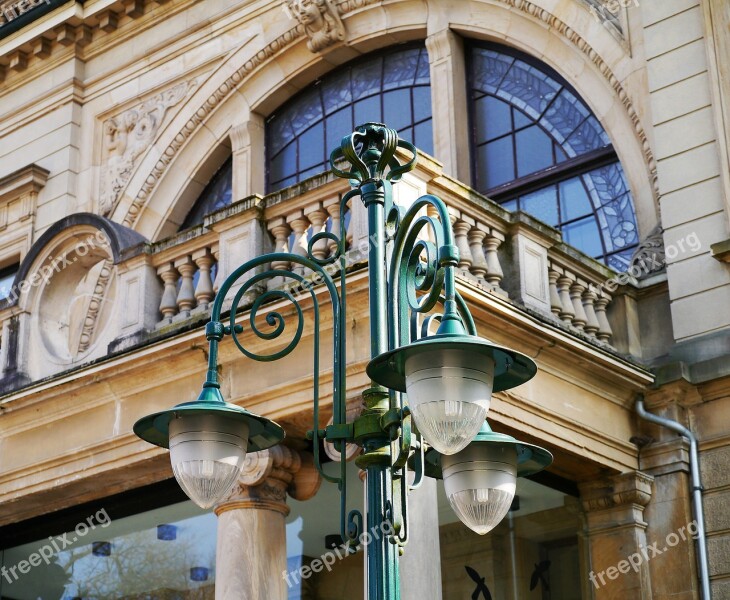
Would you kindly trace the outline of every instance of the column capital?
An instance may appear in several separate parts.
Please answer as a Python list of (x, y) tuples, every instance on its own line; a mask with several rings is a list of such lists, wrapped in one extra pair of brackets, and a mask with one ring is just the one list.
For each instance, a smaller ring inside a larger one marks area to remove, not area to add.
[(290, 510), (286, 502), (287, 494), (300, 501), (308, 500), (316, 494), (321, 483), (321, 477), (315, 467), (311, 452), (298, 451), (282, 445), (278, 445), (264, 451), (247, 453), (243, 468), (237, 483), (223, 502), (215, 507), (216, 515), (229, 510), (251, 508), (276, 511), (286, 516)]
[(590, 512), (621, 507), (629, 504), (633, 504), (643, 507), (647, 505), (651, 499), (654, 477), (641, 471), (625, 473), (608, 478), (584, 483), (579, 485), (583, 507), (586, 512)]

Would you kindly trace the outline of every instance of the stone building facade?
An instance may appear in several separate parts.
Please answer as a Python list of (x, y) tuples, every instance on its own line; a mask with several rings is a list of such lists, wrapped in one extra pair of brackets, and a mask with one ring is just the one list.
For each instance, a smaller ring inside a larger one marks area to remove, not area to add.
[[(396, 186), (397, 202), (407, 205), (425, 192), (440, 196), (448, 204), (460, 254), (458, 285), (483, 336), (535, 358), (539, 375), (525, 386), (495, 395), (489, 417), (494, 428), (549, 448), (556, 460), (545, 475), (519, 484), (520, 501), (496, 530), (480, 538), (451, 515), (440, 484), (430, 480), (412, 494), (412, 539), (402, 559), (403, 598), (470, 598), (477, 584), (464, 567), (477, 570), (494, 598), (675, 600), (701, 598), (693, 525), (688, 441), (637, 416), (634, 401), (642, 393), (649, 411), (686, 425), (699, 440), (712, 598), (730, 598), (730, 228), (730, 71), (730, 6), (723, 0), (91, 0), (81, 1), (3, 3), (0, 47), (0, 598), (182, 598), (257, 599), (362, 597), (363, 554), (339, 555), (331, 568), (312, 573), (312, 561), (328, 551), (324, 536), (339, 531), (337, 491), (317, 476), (305, 432), (312, 427), (311, 318), (298, 348), (281, 365), (248, 361), (230, 343), (221, 345), (221, 379), (225, 397), (285, 426), (287, 444), (248, 458), (241, 480), (228, 500), (209, 513), (190, 505), (172, 480), (168, 454), (137, 439), (131, 427), (139, 417), (197, 397), (207, 364), (204, 325), (219, 284), (239, 263), (274, 249), (305, 254), (309, 237), (346, 221), (352, 261), (348, 284), (348, 395), (351, 414), (359, 411), (368, 357), (367, 273), (361, 251), (368, 237), (362, 206), (338, 210), (348, 184), (326, 172), (327, 152), (360, 121), (383, 120), (420, 148), (418, 167)], [(352, 462), (348, 504), (362, 504), (362, 485)], [(331, 316), (322, 315), (322, 344), (331, 343)], [(331, 380), (331, 364), (322, 360), (323, 399)], [(261, 352), (272, 345), (247, 333), (246, 341)], [(323, 240), (317, 250), (325, 258), (333, 249)]]

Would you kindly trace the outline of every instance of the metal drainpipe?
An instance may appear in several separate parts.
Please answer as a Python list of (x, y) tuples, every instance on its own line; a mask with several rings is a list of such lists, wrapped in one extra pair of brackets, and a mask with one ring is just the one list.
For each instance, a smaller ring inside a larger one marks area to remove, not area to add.
[(697, 525), (697, 550), (699, 561), (701, 600), (711, 600), (711, 596), (704, 516), (702, 497), (703, 490), (699, 465), (698, 440), (692, 432), (678, 422), (645, 411), (643, 395), (638, 395), (636, 401), (636, 411), (641, 418), (674, 431), (689, 441), (690, 445), (690, 469), (692, 500), (694, 518)]

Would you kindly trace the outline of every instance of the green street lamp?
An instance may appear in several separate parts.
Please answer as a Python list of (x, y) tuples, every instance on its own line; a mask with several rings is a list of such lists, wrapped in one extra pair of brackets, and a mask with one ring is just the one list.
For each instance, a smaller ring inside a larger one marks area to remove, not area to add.
[[(145, 441), (170, 449), (173, 474), (192, 501), (207, 508), (223, 500), (239, 475), (246, 452), (266, 449), (284, 440), (284, 430), (272, 421), (223, 400), (218, 379), (218, 344), (228, 335), (242, 353), (255, 361), (276, 361), (289, 355), (301, 339), (304, 323), (303, 298), (311, 302), (313, 325), (313, 429), (309, 432), (316, 466), (323, 478), (338, 485), (341, 497), (340, 523), (342, 539), (356, 541), (363, 533), (363, 516), (346, 508), (346, 444), (355, 443), (364, 450), (355, 463), (366, 472), (367, 531), (391, 531), (389, 537), (375, 536), (367, 546), (368, 600), (397, 600), (399, 596), (398, 558), (408, 540), (408, 492), (419, 484), (424, 474), (443, 478), (451, 506), (466, 525), (481, 534), (491, 529), (503, 518), (515, 493), (515, 478), (545, 468), (553, 459), (547, 451), (490, 431), (485, 420), (493, 392), (510, 389), (531, 379), (537, 367), (529, 357), (479, 338), (471, 314), (455, 287), (455, 270), (460, 260), (446, 205), (434, 195), (422, 195), (407, 210), (393, 202), (392, 185), (415, 166), (417, 149), (381, 123), (368, 123), (356, 128), (329, 157), (334, 175), (350, 180), (352, 189), (340, 199), (341, 215), (351, 199), (359, 196), (367, 210), (369, 241), (368, 257), (371, 360), (366, 369), (372, 385), (362, 393), (366, 408), (352, 423), (346, 420), (346, 280), (348, 272), (345, 223), (341, 219), (340, 230), (316, 233), (309, 241), (307, 256), (279, 252), (255, 258), (237, 268), (221, 285), (213, 304), (205, 334), (210, 346), (206, 381), (198, 399), (143, 418), (134, 425), (134, 432)], [(326, 295), (333, 312), (333, 423), (322, 430), (319, 424), (320, 291)], [(250, 335), (269, 342), (290, 331), (290, 339), (280, 351), (262, 355), (247, 348), (242, 339), (247, 321)], [(324, 473), (318, 449), (322, 440), (330, 441), (341, 454), (339, 477)], [(330, 258), (315, 258), (311, 248), (325, 239), (335, 250)], [(234, 284), (238, 286), (225, 324), (222, 318), (223, 303)], [(283, 303), (293, 307), (295, 324), (288, 323), (280, 308)], [(395, 157), (399, 147), (413, 156), (403, 164)], [(269, 264), (297, 264), (297, 270), (269, 269)], [(263, 283), (273, 280), (284, 284), (260, 292)], [(432, 321), (441, 321), (436, 334), (427, 335)], [(408, 483), (409, 464), (416, 471), (412, 485)], [(245, 307), (249, 312), (243, 323), (236, 323)], [(265, 313), (266, 331), (260, 327), (259, 314)], [(250, 305), (242, 303), (253, 294), (257, 297)]]

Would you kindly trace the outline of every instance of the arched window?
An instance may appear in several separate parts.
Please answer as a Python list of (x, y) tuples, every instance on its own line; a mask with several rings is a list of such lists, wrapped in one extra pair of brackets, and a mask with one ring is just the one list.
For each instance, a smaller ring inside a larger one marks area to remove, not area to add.
[(290, 101), (267, 120), (266, 138), (268, 173), (267, 179), (268, 191), (273, 191), (298, 182), (307, 177), (327, 170), (329, 154), (355, 126), (370, 121), (383, 122), (398, 130), (400, 137), (412, 142), (426, 153), (433, 153), (429, 64), (426, 49), (421, 46), (395, 49), (380, 55), (356, 61), (326, 76)]
[(185, 218), (180, 228), (182, 230), (195, 226), (203, 222), (203, 218), (208, 214), (232, 204), (232, 158), (229, 157), (211, 179), (206, 186)]
[(620, 271), (625, 270), (638, 243), (638, 234), (633, 201), (618, 158), (604, 129), (586, 105), (560, 76), (548, 67), (514, 51), (493, 45), (471, 47), (470, 56), (470, 81), (474, 187), (511, 210), (520, 209), (561, 230), (566, 242)]

